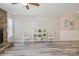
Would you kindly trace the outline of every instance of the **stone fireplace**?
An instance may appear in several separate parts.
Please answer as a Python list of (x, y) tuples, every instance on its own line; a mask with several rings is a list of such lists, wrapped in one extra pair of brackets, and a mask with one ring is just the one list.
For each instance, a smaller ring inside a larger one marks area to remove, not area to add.
[(5, 10), (1, 9), (0, 10), (0, 55), (2, 53), (7, 49), (14, 45), (14, 43), (13, 42), (9, 42), (8, 39), (7, 24), (7, 12)]
[(1, 9), (0, 10), (0, 44), (7, 42), (7, 12), (5, 10)]

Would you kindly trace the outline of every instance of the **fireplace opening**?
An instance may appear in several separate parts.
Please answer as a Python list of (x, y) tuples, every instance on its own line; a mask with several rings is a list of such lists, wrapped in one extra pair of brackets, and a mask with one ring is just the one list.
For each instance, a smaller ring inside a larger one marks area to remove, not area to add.
[(3, 42), (3, 29), (0, 28), (0, 44), (4, 43)]

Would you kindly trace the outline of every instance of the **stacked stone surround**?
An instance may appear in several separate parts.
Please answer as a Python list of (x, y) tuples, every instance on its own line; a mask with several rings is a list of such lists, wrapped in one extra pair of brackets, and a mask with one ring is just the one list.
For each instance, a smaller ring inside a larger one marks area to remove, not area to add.
[(7, 12), (4, 10), (0, 8), (0, 28), (3, 29), (3, 41), (6, 42), (7, 42)]

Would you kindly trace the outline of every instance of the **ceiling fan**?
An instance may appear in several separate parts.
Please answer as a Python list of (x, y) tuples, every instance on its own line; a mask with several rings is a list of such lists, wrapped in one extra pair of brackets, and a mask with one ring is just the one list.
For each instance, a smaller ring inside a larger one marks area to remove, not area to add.
[(28, 11), (30, 9), (29, 4), (32, 5), (36, 6), (40, 6), (40, 4), (38, 3), (10, 3), (14, 5), (17, 4), (23, 4), (26, 8)]

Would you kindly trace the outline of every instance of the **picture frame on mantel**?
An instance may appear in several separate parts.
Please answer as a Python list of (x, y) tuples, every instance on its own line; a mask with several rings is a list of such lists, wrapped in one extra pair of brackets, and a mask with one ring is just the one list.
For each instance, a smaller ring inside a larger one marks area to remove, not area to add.
[(61, 18), (60, 16), (59, 26), (60, 30), (79, 30), (79, 16), (62, 16)]

